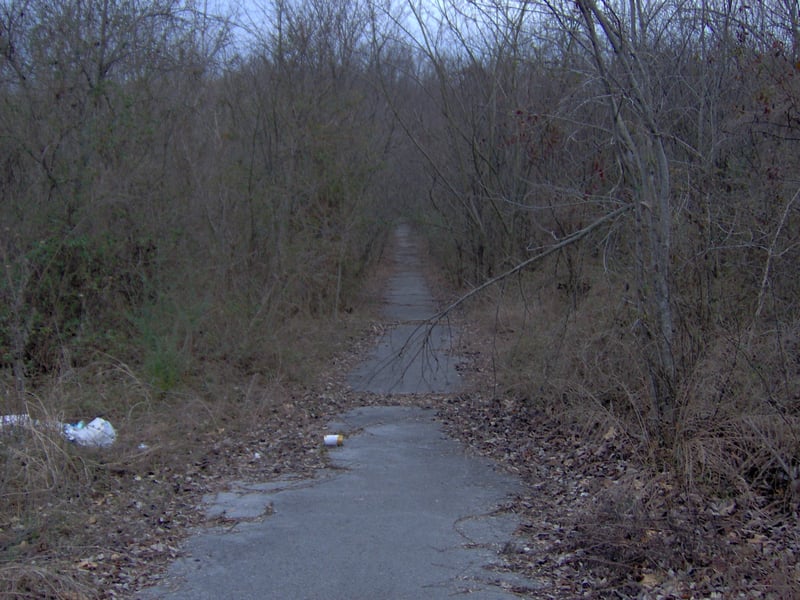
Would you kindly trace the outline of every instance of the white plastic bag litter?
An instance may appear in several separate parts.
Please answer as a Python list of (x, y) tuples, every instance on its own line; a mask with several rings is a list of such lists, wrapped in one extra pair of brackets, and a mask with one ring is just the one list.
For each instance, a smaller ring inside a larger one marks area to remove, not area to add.
[(116, 438), (116, 433), (112, 425), (107, 420), (97, 417), (87, 424), (82, 421), (75, 425), (67, 424), (63, 426), (63, 435), (70, 441), (82, 446), (107, 447), (113, 444)]
[(116, 438), (116, 430), (107, 420), (97, 417), (87, 424), (82, 421), (76, 424), (65, 424), (55, 421), (40, 422), (26, 414), (17, 415), (6, 415), (0, 416), (0, 433), (5, 429), (20, 428), (46, 428), (59, 431), (68, 440), (81, 446), (102, 447), (107, 447), (113, 444)]

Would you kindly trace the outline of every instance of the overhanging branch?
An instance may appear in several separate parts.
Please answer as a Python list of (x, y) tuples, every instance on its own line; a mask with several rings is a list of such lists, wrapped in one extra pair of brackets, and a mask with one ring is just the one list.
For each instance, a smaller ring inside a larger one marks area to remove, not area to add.
[(602, 225), (617, 218), (632, 208), (634, 204), (627, 204), (603, 216), (584, 228), (573, 233), (535, 255), (526, 259), (510, 269), (488, 280), (466, 293), (434, 316), (430, 321), (437, 321), (445, 317), (452, 311), (474, 296), (486, 289), (523, 270), (529, 266), (566, 247), (584, 238)]

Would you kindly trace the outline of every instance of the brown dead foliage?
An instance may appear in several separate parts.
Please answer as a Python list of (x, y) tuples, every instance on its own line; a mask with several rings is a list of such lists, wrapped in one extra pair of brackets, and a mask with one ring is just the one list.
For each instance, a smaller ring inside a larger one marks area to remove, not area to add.
[[(288, 475), (305, 478), (328, 463), (322, 442), (326, 423), (351, 406), (418, 401), (414, 398), (390, 398), (346, 393), (344, 378), (383, 329), (375, 319), (385, 270), (379, 269), (366, 287), (358, 321), (303, 334), (316, 342), (315, 355), (306, 354), (302, 369), (313, 374), (307, 383), (269, 379), (239, 371), (229, 365), (208, 363), (179, 393), (159, 394), (135, 376), (132, 369), (108, 359), (95, 365), (96, 372), (74, 372), (56, 384), (36, 406), (26, 407), (38, 413), (48, 404), (79, 414), (93, 406), (117, 406), (107, 417), (117, 427), (118, 439), (110, 449), (79, 448), (63, 440), (56, 430), (6, 431), (0, 441), (0, 597), (79, 600), (134, 597), (136, 591), (154, 583), (170, 562), (180, 554), (181, 541), (195, 528), (209, 524), (202, 508), (203, 497), (226, 489), (238, 481), (264, 481)], [(70, 422), (68, 414), (34, 415)]]
[[(299, 384), (280, 386), (252, 378), (244, 384), (224, 386), (230, 396), (217, 403), (197, 397), (173, 398), (139, 415), (117, 423), (119, 438), (111, 449), (95, 450), (73, 446), (51, 432), (47, 446), (58, 449), (58, 458), (40, 462), (61, 475), (61, 481), (40, 493), (16, 501), (17, 517), (7, 501), (0, 514), (0, 595), (19, 598), (99, 599), (131, 597), (135, 591), (155, 582), (169, 563), (179, 556), (181, 541), (196, 527), (207, 524), (201, 504), (204, 496), (229, 488), (236, 481), (266, 481), (288, 475), (305, 478), (329, 463), (322, 442), (326, 424), (350, 406), (418, 400), (342, 393), (341, 373), (346, 373), (375, 332), (370, 326), (362, 339), (354, 339), (351, 350), (331, 362), (312, 387)], [(15, 443), (21, 460), (31, 463), (43, 454), (23, 431), (4, 440), (4, 449)], [(7, 471), (24, 465), (6, 463)]]
[(39, 442), (42, 449), (28, 448), (28, 456), (44, 456), (46, 447), (57, 451), (62, 467), (61, 497), (48, 492), (17, 514), (5, 510), (0, 530), (0, 593), (13, 597), (83, 599), (131, 597), (139, 589), (153, 583), (179, 553), (181, 542), (193, 528), (208, 523), (200, 508), (203, 497), (243, 480), (267, 481), (284, 475), (308, 476), (328, 462), (320, 442), (326, 423), (347, 408), (372, 404), (412, 404), (436, 408), (447, 432), (524, 479), (527, 489), (504, 508), (518, 514), (523, 525), (503, 553), (509, 567), (541, 583), (535, 598), (791, 598), (800, 595), (800, 538), (791, 504), (755, 494), (716, 497), (662, 467), (669, 462), (603, 411), (592, 411), (579, 420), (574, 411), (559, 411), (517, 390), (503, 391), (497, 385), (492, 344), (455, 315), (451, 315), (464, 338), (458, 350), (470, 389), (459, 395), (385, 396), (352, 393), (344, 379), (383, 329), (379, 321), (360, 323), (336, 357), (316, 367), (315, 381), (307, 385), (269, 383), (257, 377), (222, 376), (200, 396), (168, 399), (140, 413), (131, 405), (117, 444), (108, 453), (79, 449), (53, 437)]
[(696, 338), (692, 363), (687, 360), (679, 389), (674, 431), (667, 441), (648, 434), (648, 382), (636, 354), (640, 349), (626, 317), (626, 297), (611, 275), (590, 289), (578, 303), (568, 304), (557, 286), (557, 270), (541, 269), (472, 303), (461, 327), (466, 334), (459, 352), (471, 360), (465, 372), (472, 382), (472, 391), (446, 404), (442, 412), (451, 433), (497, 459), (526, 479), (532, 492), (520, 498), (517, 508), (528, 520), (521, 541), (510, 545), (508, 557), (519, 569), (549, 582), (551, 597), (666, 598), (800, 598), (798, 503), (797, 323), (741, 329), (735, 335), (719, 324)]
[(439, 410), (448, 432), (484, 454), (491, 456), (525, 481), (528, 489), (507, 508), (520, 514), (523, 522), (517, 538), (506, 546), (505, 555), (510, 567), (543, 584), (536, 598), (792, 598), (800, 596), (800, 538), (796, 509), (768, 497), (749, 494), (720, 498), (680, 477), (678, 469), (665, 470), (670, 458), (658, 455), (640, 439), (627, 434), (620, 423), (591, 411), (583, 420), (573, 413), (545, 410), (546, 404), (518, 394), (492, 395), (492, 351), (473, 342), (466, 346), (472, 361), (464, 371), (472, 381), (472, 392), (445, 399)]

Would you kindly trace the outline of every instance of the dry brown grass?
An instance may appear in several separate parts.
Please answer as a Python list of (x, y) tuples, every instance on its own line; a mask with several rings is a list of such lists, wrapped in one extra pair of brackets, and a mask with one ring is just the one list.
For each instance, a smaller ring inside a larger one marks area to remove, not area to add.
[(622, 285), (606, 280), (581, 292), (578, 307), (571, 307), (571, 296), (545, 273), (534, 273), (507, 285), (505, 289), (485, 298), (471, 309), (470, 318), (480, 324), (481, 336), (491, 341), (499, 389), (504, 392), (524, 397), (550, 414), (590, 421), (625, 418), (623, 422), (633, 436), (646, 436), (643, 422), (646, 409), (642, 401), (646, 380), (638, 361), (636, 344), (627, 324), (626, 300)]
[[(656, 445), (648, 436), (649, 387), (624, 285), (606, 277), (581, 292), (576, 304), (548, 273), (541, 271), (517, 280), (472, 304), (469, 315), (490, 353), (498, 393), (526, 398), (529, 403), (566, 422), (578, 422), (604, 432), (611, 424), (648, 447)], [(757, 332), (752, 329), (734, 336), (722, 329), (705, 334), (699, 355), (679, 381), (674, 439), (674, 458), (666, 457), (689, 486), (708, 483), (719, 493), (744, 493), (745, 488), (763, 488), (770, 483), (787, 498), (797, 493), (799, 487), (797, 466), (800, 462), (800, 380), (797, 376), (798, 324)]]
[(797, 468), (800, 463), (800, 378), (796, 377), (797, 324), (783, 328), (757, 332), (753, 328), (735, 337), (722, 331), (711, 337), (706, 349), (685, 381), (682, 392), (675, 452), (679, 470), (690, 488), (699, 486), (714, 493), (738, 497), (742, 503), (772, 504), (792, 513), (800, 504), (800, 485)]
[[(800, 533), (793, 518), (800, 506), (800, 380), (797, 376), (798, 324), (734, 328), (729, 322), (694, 337), (691, 358), (681, 363), (674, 436), (665, 447), (648, 436), (648, 382), (624, 284), (600, 272), (594, 285), (582, 288), (577, 300), (558, 285), (558, 277), (543, 267), (470, 305), (468, 318), (483, 340), (484, 368), (492, 372), (495, 397), (523, 415), (528, 411), (544, 414), (567, 436), (579, 431), (581, 449), (563, 448), (556, 435), (542, 442), (540, 456), (556, 452), (563, 462), (557, 476), (574, 482), (575, 493), (570, 510), (564, 517), (564, 529), (552, 552), (565, 552), (564, 564), (580, 564), (594, 575), (597, 597), (670, 597), (699, 597), (714, 592), (725, 596), (784, 598), (800, 593), (797, 576)], [(508, 436), (500, 443), (506, 458), (535, 455), (530, 436), (492, 431), (492, 435)], [(513, 460), (516, 469), (529, 469)], [(627, 465), (618, 473), (614, 465)]]
[[(36, 396), (0, 407), (2, 414), (26, 413), (41, 423), (72, 422), (101, 415), (115, 426), (119, 437), (110, 449), (81, 448), (63, 439), (56, 427), (43, 426), (8, 429), (0, 433), (0, 596), (23, 598), (99, 598), (124, 596), (144, 584), (175, 555), (181, 537), (203, 518), (198, 509), (200, 497), (234, 479), (267, 479), (286, 473), (302, 473), (325, 465), (317, 435), (345, 400), (319, 390), (324, 373), (337, 369), (330, 361), (367, 328), (365, 319), (348, 317), (336, 321), (287, 323), (282, 329), (279, 369), (248, 371), (224, 361), (201, 361), (182, 375), (181, 384), (168, 392), (148, 382), (140, 367), (103, 355), (84, 368), (70, 370), (36, 384)], [(265, 356), (262, 365), (274, 367), (274, 355)]]

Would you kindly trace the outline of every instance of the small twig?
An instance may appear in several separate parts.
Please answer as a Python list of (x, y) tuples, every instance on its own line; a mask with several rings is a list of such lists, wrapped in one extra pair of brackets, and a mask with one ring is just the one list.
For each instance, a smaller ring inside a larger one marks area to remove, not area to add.
[(766, 292), (768, 285), (769, 277), (777, 243), (785, 224), (792, 206), (800, 195), (800, 188), (798, 188), (792, 198), (787, 202), (777, 228), (774, 234), (769, 248), (760, 286), (757, 305), (754, 315), (754, 321), (759, 318), (764, 307)]

